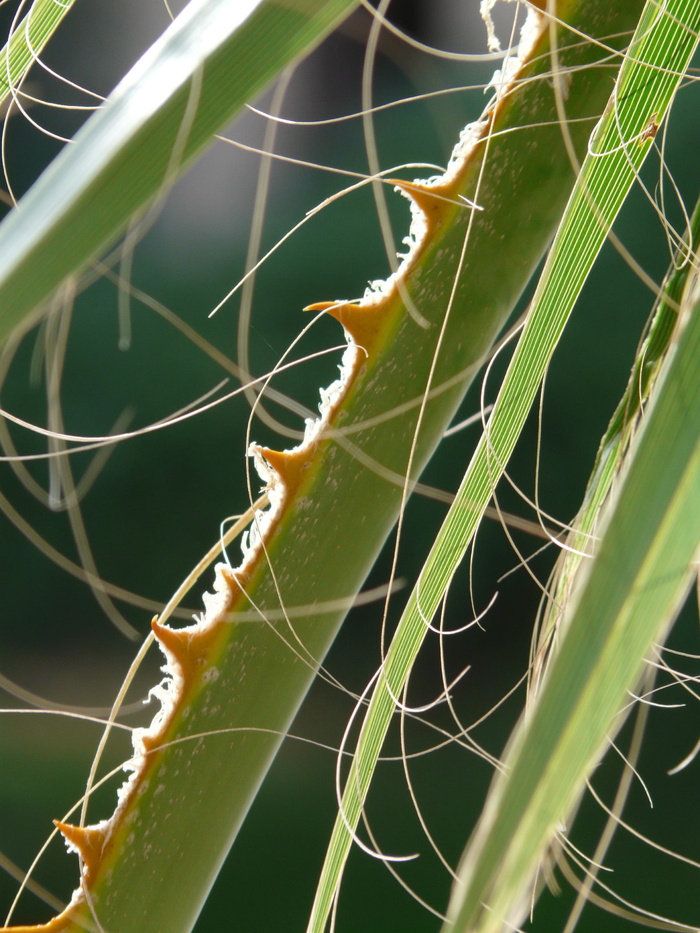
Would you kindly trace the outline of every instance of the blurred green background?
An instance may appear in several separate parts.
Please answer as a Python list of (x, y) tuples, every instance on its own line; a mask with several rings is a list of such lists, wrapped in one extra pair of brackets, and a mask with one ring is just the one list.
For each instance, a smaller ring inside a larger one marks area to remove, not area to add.
[[(81, 506), (96, 564), (105, 579), (162, 603), (219, 534), (219, 522), (247, 508), (245, 437), (249, 408), (237, 399), (183, 423), (116, 446)], [(291, 739), (282, 748), (196, 927), (197, 932), (303, 930), (335, 810), (333, 752)], [(243, 274), (260, 158), (218, 142), (169, 194), (133, 256), (132, 283), (171, 309), (232, 359), (236, 357), (238, 298), (233, 298), (211, 320), (207, 315)], [(544, 398), (539, 493), (542, 508), (565, 522), (575, 514), (603, 430), (625, 383), (653, 298), (610, 246), (605, 248), (551, 369)], [(116, 286), (101, 278), (76, 297), (60, 391), (66, 432), (106, 434), (125, 411), (133, 428), (161, 419), (210, 390), (227, 374), (142, 302), (131, 301), (128, 340)], [(54, 566), (2, 517), (0, 674), (58, 704), (109, 706), (137, 647), (110, 624), (87, 587)], [(274, 365), (307, 320), (300, 309), (313, 301), (360, 296), (367, 283), (389, 271), (370, 192), (364, 189), (331, 203), (275, 254), (257, 277), (249, 337), (253, 370), (258, 376)], [(451, 588), (446, 625), (458, 627), (499, 592), (483, 626), (446, 641), (448, 678), (469, 667), (453, 698), (464, 725), (480, 719), (524, 673), (540, 588), (517, 567), (519, 559), (498, 524), (486, 522), (478, 537), (471, 571), (465, 566)], [(51, 716), (4, 714), (0, 723), (0, 850), (25, 869), (52, 828), (80, 796), (99, 737), (98, 726)], [(444, 166), (461, 127), (479, 115), (493, 64), (467, 64), (427, 56), (384, 34), (372, 78), (375, 104), (451, 88), (454, 92), (385, 110), (375, 120), (382, 168), (415, 161)], [(691, 856), (698, 851), (697, 763), (672, 778), (665, 774), (694, 746), (700, 720), (692, 697), (675, 688), (657, 699), (686, 707), (653, 710), (639, 770), (653, 797), (653, 811), (639, 783), (634, 783), (625, 819), (663, 844)], [(167, 9), (159, 0), (78, 1), (41, 59), (55, 72), (105, 95), (168, 23)], [(280, 127), (275, 150), (313, 166), (275, 164), (262, 239), (266, 250), (316, 205), (352, 181), (314, 166), (361, 172), (368, 170), (360, 119), (324, 125)], [(487, 790), (491, 772), (476, 756), (454, 746), (411, 761), (411, 778), (426, 821), (448, 860), (455, 865)], [(360, 110), (362, 65), (370, 15), (360, 10), (296, 71), (283, 109), (292, 120), (324, 120)], [(698, 923), (697, 873), (620, 831), (606, 860), (606, 881), (626, 899), (688, 923)], [(401, 763), (383, 765), (367, 808), (372, 830), (388, 854), (421, 853), (400, 872), (437, 911), (445, 906), (451, 879), (429, 848), (413, 812)], [(357, 851), (352, 854), (339, 905), (337, 931), (435, 931), (440, 921), (409, 897), (381, 863)], [(8, 181), (19, 198), (63, 144), (46, 133), (70, 138), (87, 114), (30, 103), (25, 117), (12, 107), (6, 120), (5, 147)], [(413, 37), (451, 51), (482, 52), (486, 41), (476, 2), (393, 0), (389, 16)], [(24, 337), (2, 388), (2, 408), (38, 424), (46, 424), (46, 328)], [(380, 605), (353, 610), (326, 663), (349, 690), (361, 691), (379, 662)], [(680, 96), (672, 114), (664, 156), (681, 199), (691, 207), (697, 197), (697, 97), (691, 86)], [(648, 273), (660, 281), (670, 259), (666, 237), (648, 197), (639, 189), (621, 216), (616, 231)], [(292, 728), (295, 735), (337, 747), (352, 709), (352, 700), (319, 681)], [(1, 492), (54, 547), (77, 560), (67, 515), (38, 502), (3, 462)], [(410, 506), (400, 550), (399, 577), (414, 579), (444, 512), (444, 506), (419, 500)], [(319, 388), (336, 378), (339, 352), (277, 376), (273, 385), (315, 411)], [(447, 439), (427, 469), (425, 481), (448, 491), (456, 488), (477, 436), (475, 427)], [(42, 859), (34, 878), (65, 900), (77, 882), (77, 862), (56, 839)], [(473, 734), (490, 752), (500, 753), (523, 700), (522, 688)], [(423, 704), (441, 691), (437, 639), (432, 639), (412, 679), (411, 703)], [(34, 96), (72, 105), (92, 102), (37, 65), (25, 89)], [(508, 471), (514, 482), (533, 495), (537, 425), (534, 416)], [(565, 884), (561, 895), (546, 894), (537, 906), (533, 930), (561, 930), (573, 897)], [(605, 820), (597, 806), (586, 799), (572, 834), (575, 844), (590, 854)], [(296, 348), (299, 356), (344, 342), (339, 326), (325, 319)], [(697, 607), (688, 606), (669, 643), (679, 651), (697, 652)], [(251, 112), (229, 129), (230, 138), (260, 147), (267, 121)], [(622, 762), (612, 753), (592, 777), (597, 791), (610, 803)], [(605, 932), (627, 929), (628, 923), (587, 906), (579, 929)], [(408, 231), (408, 202), (388, 193), (397, 245)], [(154, 651), (131, 694), (137, 700), (160, 678), (158, 653)], [(409, 722), (407, 746), (416, 752), (440, 741), (436, 732)], [(26, 894), (14, 922), (46, 920), (52, 912)], [(10, 432), (22, 455), (46, 450), (43, 439), (11, 426)], [(113, 782), (95, 796), (93, 820), (110, 814), (117, 784)], [(663, 180), (668, 220), (682, 227), (682, 213), (667, 174)], [(148, 632), (151, 613), (120, 604), (120, 611), (140, 633)], [(506, 483), (499, 492), (501, 507), (532, 517), (527, 507)], [(660, 160), (652, 158), (644, 171), (650, 193), (660, 196)], [(16, 883), (0, 873), (0, 918), (14, 897)], [(551, 547), (530, 565), (544, 584), (555, 555)], [(128, 738), (117, 738), (104, 766), (116, 766), (129, 752)], [(50, 480), (45, 459), (26, 464), (31, 476), (46, 488)], [(367, 584), (385, 583), (391, 561), (388, 547)], [(290, 447), (256, 420), (251, 439)], [(70, 459), (75, 478), (84, 474), (94, 454), (81, 452)], [(530, 555), (542, 542), (515, 531), (517, 546)], [(478, 410), (478, 385), (464, 402), (464, 417)], [(301, 420), (273, 406), (272, 412), (297, 431)], [(1, 8), (5, 33), (17, 3)], [(443, 728), (455, 728), (443, 709), (433, 717)], [(397, 621), (402, 593), (393, 600), (390, 621)], [(496, 366), (486, 396), (493, 399), (499, 372)], [(147, 722), (154, 710), (148, 708), (128, 723)], [(27, 705), (3, 694), (3, 706)], [(187, 601), (195, 611), (202, 602), (196, 592)], [(400, 751), (396, 732), (386, 754)]]

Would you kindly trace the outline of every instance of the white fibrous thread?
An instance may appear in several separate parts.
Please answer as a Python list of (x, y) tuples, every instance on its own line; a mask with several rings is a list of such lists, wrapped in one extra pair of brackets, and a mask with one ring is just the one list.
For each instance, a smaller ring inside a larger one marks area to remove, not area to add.
[(496, 52), (501, 50), (501, 45), (496, 33), (494, 24), (491, 15), (492, 10), (498, 0), (481, 0), (480, 7), (480, 14), (486, 26), (487, 32), (487, 42), (489, 51)]
[[(541, 11), (532, 6), (528, 6), (525, 21), (520, 31), (519, 43), (516, 56), (509, 56), (519, 64), (527, 58), (540, 32), (544, 18)], [(491, 12), (500, 0), (481, 0), (480, 7), (480, 14), (487, 30), (487, 42), (489, 50), (495, 52), (501, 51), (502, 46), (496, 34)], [(501, 0), (501, 2), (516, 3), (521, 3), (523, 0)], [(494, 84), (493, 78), (490, 85)]]

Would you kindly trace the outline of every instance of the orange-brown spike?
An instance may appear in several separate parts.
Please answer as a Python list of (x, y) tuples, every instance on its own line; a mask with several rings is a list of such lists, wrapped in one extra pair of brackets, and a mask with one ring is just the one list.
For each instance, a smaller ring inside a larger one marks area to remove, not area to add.
[(78, 852), (83, 863), (83, 872), (85, 880), (89, 881), (93, 877), (101, 859), (106, 841), (106, 830), (94, 827), (80, 827), (54, 820), (54, 824), (64, 837)]
[(362, 306), (351, 303), (339, 302), (320, 302), (306, 307), (304, 311), (325, 311), (339, 322), (350, 336), (355, 344), (362, 348), (369, 354), (385, 317), (382, 312), (384, 306), (382, 301), (372, 305)]
[(71, 929), (76, 930), (71, 919), (72, 912), (70, 907), (68, 909), (50, 920), (48, 923), (28, 926), (18, 926), (4, 927), (0, 928), (0, 933), (64, 933)]
[(152, 630), (157, 640), (169, 656), (175, 660), (184, 676), (190, 666), (190, 658), (188, 648), (186, 635), (181, 631), (175, 630), (159, 623), (157, 615), (155, 616), (151, 623)]
[(313, 460), (313, 452), (306, 448), (289, 451), (278, 451), (263, 447), (256, 448), (267, 463), (278, 475), (288, 495), (294, 494), (302, 481)]
[(457, 198), (453, 185), (447, 184), (426, 185), (419, 182), (410, 182), (398, 179), (392, 179), (389, 181), (410, 197), (424, 214), (426, 223), (431, 233), (442, 224), (443, 218), (455, 206), (463, 206)]
[(154, 617), (151, 624), (152, 630), (156, 638), (168, 655), (175, 660), (185, 681), (189, 682), (190, 678), (196, 671), (205, 669), (211, 643), (215, 638), (217, 633), (214, 627), (201, 630), (184, 629), (180, 630), (173, 629), (159, 623), (157, 617)]

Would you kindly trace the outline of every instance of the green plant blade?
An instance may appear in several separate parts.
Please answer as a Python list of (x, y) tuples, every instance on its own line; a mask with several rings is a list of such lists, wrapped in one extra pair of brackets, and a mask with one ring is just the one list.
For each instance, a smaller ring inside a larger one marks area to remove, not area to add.
[(351, 831), (357, 826), (374, 768), (395, 707), (394, 697), (399, 697), (428, 630), (426, 622), (433, 618), (456, 569), (474, 535), (495, 486), (514, 447), (554, 349), (579, 292), (631, 185), (694, 51), (700, 19), (700, 5), (686, 0), (669, 4), (662, 12), (654, 2), (645, 8), (616, 85), (613, 98), (594, 135), (592, 145), (552, 247), (523, 332), (500, 391), (486, 431), (479, 444), (400, 621), (364, 720), (341, 802), (342, 815), (336, 819), (308, 930), (321, 933), (336, 892), (351, 843)]
[(480, 823), (463, 860), (450, 911), (448, 930), (494, 932), (511, 923), (519, 924), (529, 908), (528, 897), (538, 865), (558, 826), (577, 802), (587, 776), (622, 720), (620, 712), (639, 678), (645, 660), (655, 641), (662, 641), (689, 588), (700, 539), (700, 297), (696, 283), (685, 310), (686, 321), (644, 421), (622, 489), (611, 513), (598, 550), (571, 603), (560, 644), (553, 658), (538, 699), (517, 728), (504, 758), (505, 774), (495, 779)]
[(77, 275), (124, 231), (129, 223), (172, 183), (217, 132), (290, 61), (315, 45), (356, 5), (356, 0), (297, 0), (287, 3), (270, 0), (194, 0), (120, 83), (103, 107), (86, 124), (2, 224), (0, 232), (0, 343), (20, 320), (37, 309), (67, 277)]
[(616, 409), (601, 442), (582, 504), (555, 568), (545, 616), (537, 634), (537, 643), (533, 655), (532, 686), (536, 690), (550, 650), (560, 628), (560, 622), (584, 555), (593, 553), (597, 525), (627, 456), (632, 438), (670, 347), (677, 325), (681, 298), (693, 271), (693, 248), (700, 240), (700, 200), (691, 217), (683, 248), (677, 251), (657, 301), (649, 331), (638, 352), (625, 392)]
[(28, 12), (17, 25), (0, 53), (0, 102), (4, 102), (10, 92), (10, 88), (16, 88), (73, 5), (76, 0), (68, 0), (58, 3), (53, 0), (36, 0)]

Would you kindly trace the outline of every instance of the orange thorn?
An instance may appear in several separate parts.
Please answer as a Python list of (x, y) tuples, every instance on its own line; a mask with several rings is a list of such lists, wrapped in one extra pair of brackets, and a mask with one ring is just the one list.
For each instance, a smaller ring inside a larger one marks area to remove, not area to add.
[(174, 659), (180, 668), (182, 674), (184, 675), (190, 665), (190, 656), (187, 641), (187, 636), (181, 631), (173, 629), (165, 625), (160, 624), (156, 615), (151, 622), (151, 627), (155, 637), (166, 653)]
[(263, 447), (256, 448), (269, 466), (275, 471), (283, 485), (287, 494), (295, 494), (312, 462), (313, 453), (307, 448), (303, 448), (290, 451), (278, 451)]
[(204, 671), (209, 662), (210, 646), (217, 633), (217, 629), (213, 627), (202, 630), (196, 628), (174, 629), (159, 623), (156, 616), (151, 623), (151, 628), (158, 642), (169, 656), (176, 662), (185, 681), (189, 681), (196, 671)]
[(328, 311), (344, 304), (340, 299), (335, 301), (324, 301), (311, 304), (306, 306), (302, 309), (304, 312), (315, 311)]
[(452, 185), (428, 185), (417, 182), (410, 182), (398, 179), (388, 180), (412, 199), (424, 214), (426, 223), (431, 230), (440, 226), (446, 213), (454, 207), (464, 206), (457, 198)]
[(0, 933), (68, 933), (72, 930), (75, 931), (76, 927), (72, 920), (75, 911), (70, 907), (65, 910), (45, 924), (14, 926), (0, 928)]
[(83, 872), (85, 880), (89, 881), (94, 876), (102, 856), (106, 841), (106, 833), (103, 829), (92, 827), (81, 827), (55, 820), (54, 824), (62, 834), (72, 848), (77, 851), (83, 863)]
[(320, 302), (306, 307), (304, 311), (325, 311), (339, 322), (355, 344), (363, 349), (369, 354), (383, 322), (384, 300), (380, 300), (375, 304), (365, 306), (338, 301), (334, 302)]

